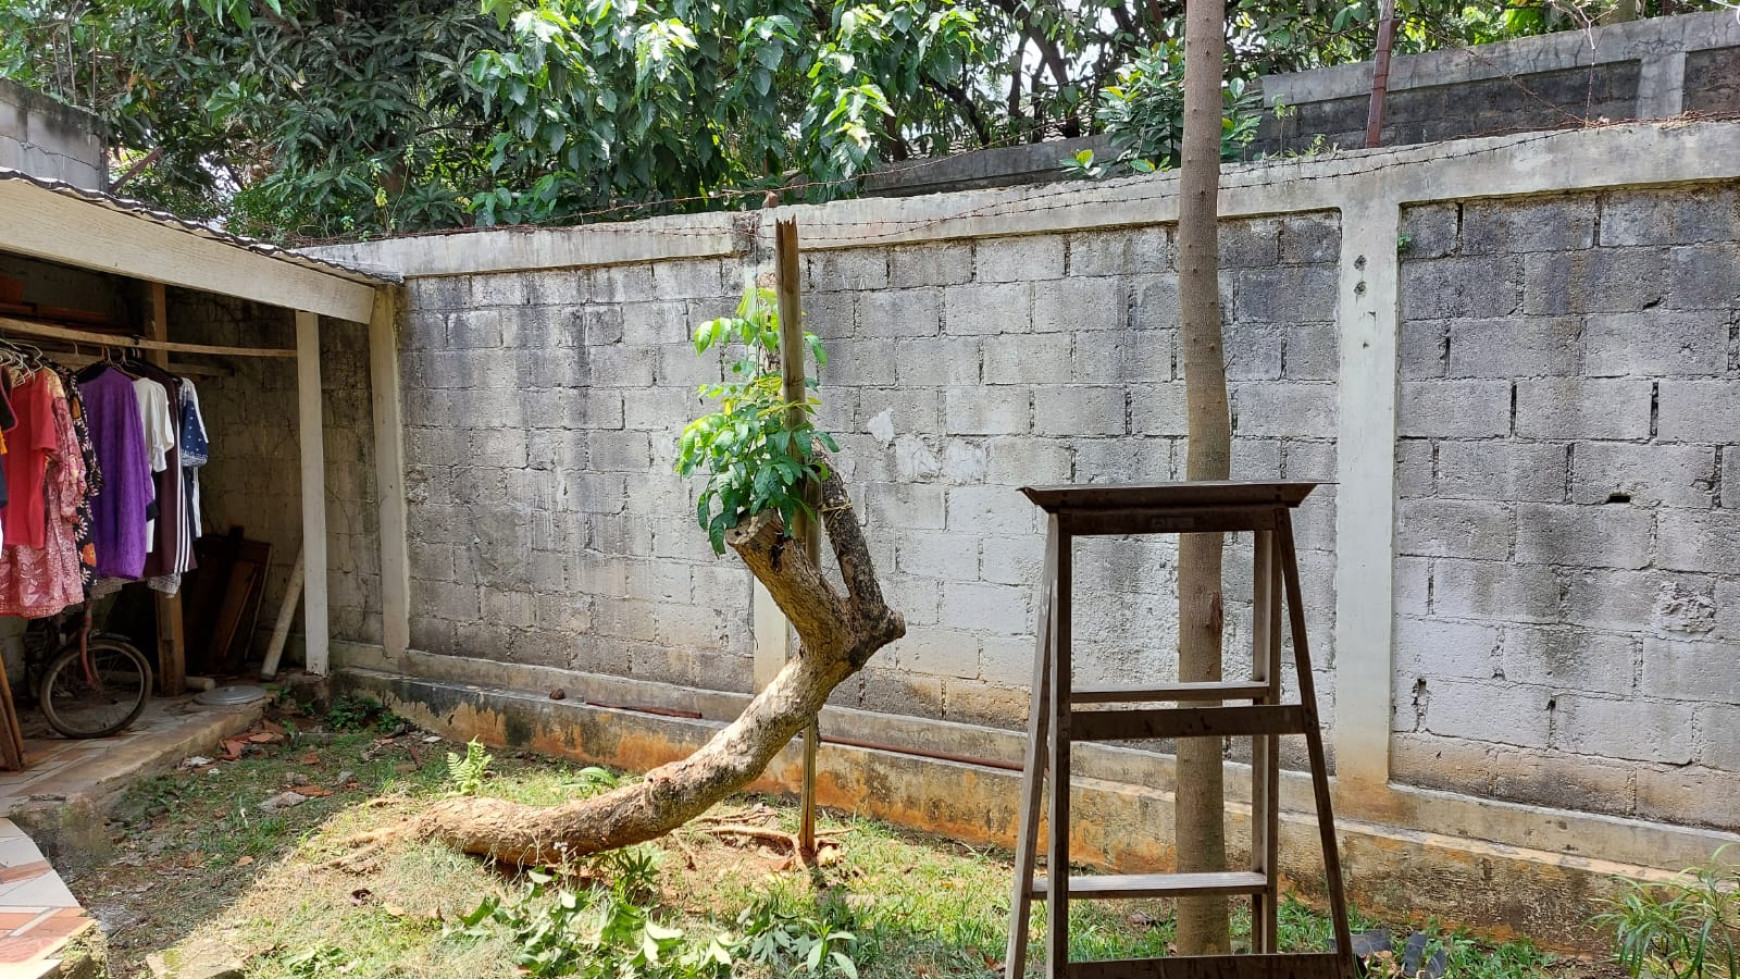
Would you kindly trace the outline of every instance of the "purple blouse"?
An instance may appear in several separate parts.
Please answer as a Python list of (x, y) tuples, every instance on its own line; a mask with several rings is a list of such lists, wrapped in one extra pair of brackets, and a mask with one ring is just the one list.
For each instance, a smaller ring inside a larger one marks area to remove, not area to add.
[(111, 367), (89, 381), (80, 381), (79, 389), (84, 400), (88, 426), (103, 476), (102, 490), (91, 500), (97, 575), (133, 579), (141, 577), (147, 553), (147, 511), (155, 496), (138, 400), (132, 380)]

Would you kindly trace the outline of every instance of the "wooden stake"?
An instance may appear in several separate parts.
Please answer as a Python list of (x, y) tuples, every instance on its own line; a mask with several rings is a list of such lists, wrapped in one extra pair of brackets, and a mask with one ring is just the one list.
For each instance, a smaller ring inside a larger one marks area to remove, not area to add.
[[(795, 406), (788, 413), (788, 427), (796, 427), (806, 422), (808, 394), (805, 377), (803, 328), (799, 282), (799, 250), (796, 220), (783, 220), (776, 223), (777, 290), (780, 325), (780, 351), (784, 399)], [(799, 844), (807, 853), (815, 851), (815, 771), (819, 732), (817, 723), (813, 721), (804, 732)], [(812, 562), (819, 564), (820, 546), (819, 529), (813, 519), (800, 513), (791, 530), (791, 536), (803, 545)], [(819, 485), (806, 487), (805, 497), (812, 507), (820, 504)]]
[(261, 678), (269, 680), (275, 677), (303, 588), (305, 573), (305, 550), (300, 550), (295, 560), (261, 669)]
[(1372, 85), (1368, 107), (1368, 115), (1365, 146), (1371, 149), (1381, 144), (1381, 134), (1395, 26), (1395, 0), (1382, 0), (1379, 26), (1377, 36)]
[(23, 771), (27, 763), (19, 719), (4, 666), (0, 663), (0, 729), (0, 762), (8, 770)]
[[(185, 690), (185, 634), (180, 594), (165, 595), (158, 591), (156, 598), (157, 637), (159, 650), (159, 686), (164, 696), (177, 696)], [(166, 288), (162, 283), (150, 283), (150, 320), (148, 325), (153, 343), (147, 354), (149, 361), (159, 368), (167, 371), (169, 359)], [(170, 389), (167, 395), (172, 399), (178, 398), (179, 392)], [(180, 480), (180, 473), (174, 473), (173, 478)]]

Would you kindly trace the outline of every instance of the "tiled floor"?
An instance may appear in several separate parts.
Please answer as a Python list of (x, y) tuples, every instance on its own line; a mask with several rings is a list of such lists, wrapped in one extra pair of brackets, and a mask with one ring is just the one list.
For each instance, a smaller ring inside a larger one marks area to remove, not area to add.
[(68, 939), (94, 924), (34, 844), (10, 819), (0, 819), (0, 977), (30, 979), (47, 974), (58, 962), (54, 957)]
[(88, 801), (96, 809), (135, 778), (170, 768), (192, 754), (220, 754), (222, 739), (248, 729), (261, 719), (262, 705), (223, 708), (198, 706), (190, 696), (154, 700), (131, 728), (110, 738), (74, 741), (56, 737), (38, 717), (24, 712), (27, 768), (24, 772), (0, 772), (0, 979), (36, 979), (51, 972), (66, 941), (93, 923), (32, 840), (6, 816), (26, 807)]

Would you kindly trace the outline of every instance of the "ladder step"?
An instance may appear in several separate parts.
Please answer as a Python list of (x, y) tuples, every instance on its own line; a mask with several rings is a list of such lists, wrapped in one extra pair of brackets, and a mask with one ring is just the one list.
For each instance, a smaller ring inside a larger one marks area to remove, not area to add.
[(1071, 704), (1097, 704), (1202, 701), (1253, 699), (1267, 696), (1270, 690), (1269, 683), (1261, 681), (1228, 681), (1168, 684), (1146, 688), (1128, 687), (1074, 687), (1071, 691)]
[(1285, 954), (1251, 954), (1208, 956), (1177, 956), (1155, 959), (1086, 961), (1069, 963), (1066, 974), (1071, 979), (1352, 979), (1348, 960), (1335, 953), (1289, 953)]
[[(1264, 892), (1268, 886), (1265, 876), (1259, 872), (1229, 872), (1121, 875), (1071, 875), (1068, 883), (1070, 899), (1114, 899), (1170, 896), (1254, 894)], [(1033, 885), (1032, 897), (1043, 898), (1048, 893), (1049, 881), (1043, 877), (1035, 877)]]
[(1307, 733), (1307, 719), (1303, 705), (1272, 705), (1072, 711), (1068, 718), (1068, 737), (1074, 741), (1106, 741), (1219, 736), (1227, 737)]

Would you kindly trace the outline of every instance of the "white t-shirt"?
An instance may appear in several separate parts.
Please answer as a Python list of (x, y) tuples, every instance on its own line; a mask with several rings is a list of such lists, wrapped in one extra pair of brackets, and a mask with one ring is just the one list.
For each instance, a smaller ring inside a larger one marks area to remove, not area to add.
[(176, 446), (172, 430), (167, 391), (161, 383), (141, 376), (133, 381), (138, 400), (152, 472), (160, 472), (168, 467), (167, 452)]
[[(168, 467), (167, 452), (175, 447), (175, 438), (172, 429), (167, 390), (160, 382), (141, 377), (133, 381), (142, 421), (145, 444), (152, 472), (161, 472)], [(155, 520), (147, 521), (146, 530), (147, 554), (155, 550)]]

